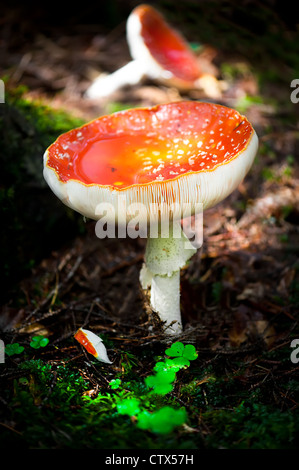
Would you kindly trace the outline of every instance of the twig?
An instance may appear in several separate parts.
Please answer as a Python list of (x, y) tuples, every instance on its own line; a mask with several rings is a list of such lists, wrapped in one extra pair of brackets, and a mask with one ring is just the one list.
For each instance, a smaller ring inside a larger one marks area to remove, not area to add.
[[(41, 309), (46, 306), (49, 301), (55, 297), (56, 298), (62, 287), (67, 284), (74, 275), (77, 270), (83, 259), (83, 255), (79, 255), (73, 267), (67, 275), (65, 279), (59, 284), (56, 283), (55, 287), (52, 289), (44, 300), (40, 302), (38, 306), (28, 315), (24, 321), (25, 324)], [(18, 328), (14, 329), (17, 331), (25, 326), (23, 325)]]
[(144, 259), (144, 255), (143, 254), (139, 254), (132, 259), (127, 261), (124, 261), (118, 264), (107, 270), (101, 274), (101, 277), (109, 277), (115, 273), (117, 271), (122, 269), (126, 267), (132, 266), (132, 265), (136, 264)]
[(16, 430), (10, 426), (4, 423), (0, 422), (0, 425), (10, 430), (11, 431), (12, 431), (20, 435), (22, 435), (22, 433)]

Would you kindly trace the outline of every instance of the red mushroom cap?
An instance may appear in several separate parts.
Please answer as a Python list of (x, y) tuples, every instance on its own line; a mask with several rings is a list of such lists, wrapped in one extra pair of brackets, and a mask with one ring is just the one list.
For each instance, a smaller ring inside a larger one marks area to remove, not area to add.
[(220, 105), (197, 102), (175, 102), (148, 108), (137, 108), (101, 117), (79, 128), (62, 135), (47, 149), (44, 159), (44, 176), (51, 188), (62, 201), (84, 215), (96, 219), (96, 205), (103, 201), (110, 202), (116, 207), (118, 198), (122, 193), (126, 198), (128, 203), (139, 202), (147, 205), (163, 201), (168, 204), (189, 202), (202, 202), (205, 208), (215, 204), (232, 192), (244, 177), (252, 164), (257, 148), (257, 138), (253, 128), (246, 118), (234, 110)]
[(164, 78), (174, 78), (190, 84), (197, 80), (201, 74), (198, 62), (196, 57), (181, 34), (175, 30), (166, 22), (161, 14), (152, 7), (148, 5), (138, 5), (132, 12), (128, 19), (127, 28), (127, 36), (131, 54), (134, 59), (145, 60), (146, 55), (150, 55), (153, 60), (158, 64), (164, 72)]

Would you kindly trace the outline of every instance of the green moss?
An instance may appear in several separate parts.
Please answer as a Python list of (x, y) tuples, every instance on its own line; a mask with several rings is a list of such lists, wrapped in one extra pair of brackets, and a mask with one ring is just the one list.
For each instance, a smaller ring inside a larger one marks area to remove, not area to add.
[[(150, 375), (150, 371), (140, 375), (141, 361), (128, 363), (128, 373), (124, 373), (120, 381), (117, 370), (107, 384), (101, 380), (97, 382), (99, 387), (94, 398), (95, 370), (99, 367), (100, 378), (107, 373), (104, 365), (97, 363), (92, 365), (93, 374), (89, 374), (85, 364), (72, 361), (40, 359), (46, 354), (52, 357), (50, 342), (47, 349), (33, 350), (28, 343), (22, 355), (18, 356), (18, 362), (9, 358), (9, 366), (15, 366), (18, 377), (8, 386), (0, 393), (6, 404), (1, 423), (13, 422), (15, 431), (4, 428), (0, 435), (0, 447), (18, 446), (18, 448), (85, 448), (157, 449), (206, 448), (248, 448), (252, 449), (269, 448), (296, 448), (298, 436), (298, 412), (294, 409), (280, 409), (270, 402), (269, 385), (260, 377), (260, 386), (250, 391), (247, 366), (241, 359), (232, 361), (224, 358), (207, 367), (205, 361), (196, 359), (195, 348), (178, 343), (165, 350), (175, 359), (159, 355), (153, 369), (157, 375)], [(173, 389), (161, 395), (154, 394), (146, 386), (147, 378), (169, 373), (169, 369), (172, 373), (171, 382)], [(264, 352), (259, 360), (279, 361), (288, 368), (290, 361), (290, 351), (287, 347)], [(298, 392), (298, 383), (286, 377), (279, 382), (282, 393), (291, 398)], [(168, 362), (186, 355), (192, 363), (174, 370)], [(132, 352), (126, 351), (126, 355), (131, 359), (136, 357)], [(196, 432), (185, 432), (193, 428)], [(153, 354), (149, 348), (147, 354)], [(202, 438), (201, 427), (204, 431)]]
[(215, 410), (204, 413), (202, 418), (208, 426), (212, 427), (213, 431), (209, 436), (207, 440), (208, 446), (212, 448), (255, 449), (279, 449), (296, 448), (299, 430), (298, 412), (287, 411), (283, 412), (275, 409), (271, 406), (257, 403), (252, 402), (248, 404), (244, 402), (232, 409), (219, 410)]
[[(102, 388), (95, 398), (89, 396), (90, 384), (75, 364), (67, 364), (57, 361), (48, 363), (40, 359), (25, 360), (18, 365), (18, 371), (21, 377), (14, 380), (12, 400), (7, 393), (6, 399), (8, 404), (6, 412), (17, 425), (18, 431), (22, 436), (22, 446), (28, 447), (51, 448), (70, 447), (75, 448), (108, 448), (113, 447), (132, 448), (160, 447), (155, 435), (166, 436), (165, 444), (166, 448), (180, 448), (180, 435), (175, 432), (175, 428), (182, 425), (187, 419), (186, 410), (178, 405), (171, 397), (156, 397), (144, 386), (138, 386), (144, 381), (139, 377), (134, 381), (122, 382), (117, 378), (117, 388), (111, 387), (111, 383)], [(7, 432), (0, 437), (0, 447), (7, 445)], [(138, 441), (134, 437), (136, 429), (132, 416), (140, 428)], [(12, 435), (9, 444), (13, 445), (21, 438), (17, 435)], [(190, 355), (191, 351), (185, 347), (186, 353)], [(172, 371), (173, 381), (176, 373)], [(192, 351), (192, 359), (194, 359), (194, 351)], [(148, 431), (153, 434), (149, 438)]]

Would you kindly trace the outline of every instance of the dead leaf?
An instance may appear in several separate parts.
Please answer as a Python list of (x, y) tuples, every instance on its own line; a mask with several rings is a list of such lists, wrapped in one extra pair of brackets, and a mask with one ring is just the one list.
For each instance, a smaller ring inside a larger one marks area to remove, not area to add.
[(247, 307), (240, 305), (239, 310), (235, 313), (234, 318), (234, 323), (232, 328), (229, 332), (228, 336), (229, 336), (230, 343), (232, 347), (238, 347), (248, 339), (247, 330), (248, 315), (247, 314)]
[(294, 279), (296, 272), (297, 271), (293, 268), (286, 267), (282, 273), (282, 278), (277, 288), (277, 289), (279, 293), (287, 295), (290, 285)]
[(250, 327), (252, 333), (256, 336), (260, 336), (264, 341), (269, 348), (273, 343), (275, 341), (276, 335), (274, 327), (271, 325), (265, 320), (259, 320), (251, 322)]
[(95, 398), (97, 394), (97, 390), (95, 389), (91, 389), (89, 390), (88, 390), (84, 392), (83, 391), (83, 396), (87, 396), (91, 398)]
[(48, 337), (51, 333), (48, 329), (41, 324), (37, 322), (30, 324), (19, 329), (18, 332), (22, 334), (29, 334), (29, 335), (33, 334), (37, 334), (41, 336), (45, 336)]
[(263, 297), (264, 295), (264, 286), (260, 283), (249, 283), (245, 288), (242, 293), (237, 296), (238, 301), (239, 300), (243, 300), (249, 298), (253, 298), (258, 299)]
[(243, 329), (239, 331), (235, 328), (233, 328), (229, 333), (229, 337), (230, 343), (232, 347), (238, 347), (248, 339), (247, 333), (246, 332), (246, 328)]
[(294, 187), (284, 187), (279, 189), (275, 192), (269, 192), (260, 198), (256, 199), (248, 208), (237, 224), (239, 229), (249, 226), (254, 222), (274, 216), (279, 219), (283, 213), (283, 208), (288, 206), (293, 207), (296, 209), (299, 207), (299, 186), (294, 182)]

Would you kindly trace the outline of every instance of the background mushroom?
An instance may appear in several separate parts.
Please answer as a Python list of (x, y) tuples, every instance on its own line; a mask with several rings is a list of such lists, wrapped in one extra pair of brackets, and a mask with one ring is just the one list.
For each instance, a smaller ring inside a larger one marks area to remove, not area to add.
[(180, 89), (201, 88), (205, 90), (210, 97), (219, 97), (219, 87), (215, 78), (201, 72), (197, 58), (182, 35), (171, 27), (164, 19), (162, 15), (151, 6), (147, 5), (139, 5), (132, 12), (128, 18), (126, 27), (128, 47), (133, 60), (110, 75), (100, 75), (87, 90), (85, 96), (93, 99), (107, 96), (125, 85), (134, 85), (140, 82), (145, 77), (174, 86)]
[[(196, 213), (200, 202), (200, 211), (213, 206), (230, 194), (242, 180), (252, 165), (257, 150), (258, 140), (255, 132), (248, 120), (233, 109), (218, 105), (198, 102), (176, 102), (149, 108), (132, 109), (101, 117), (79, 128), (62, 135), (44, 153), (44, 177), (55, 194), (67, 205), (85, 216), (96, 220), (100, 219), (102, 203), (106, 212), (106, 221), (113, 223), (129, 224), (139, 210), (138, 223), (151, 227), (150, 222), (158, 222), (158, 230), (152, 235), (149, 230), (144, 264), (140, 277), (143, 288), (151, 287), (151, 304), (164, 323), (169, 335), (181, 332), (180, 296), (179, 271), (196, 250), (177, 227), (177, 223), (184, 214), (185, 207), (191, 208), (189, 214)], [(170, 228), (168, 237), (164, 239), (163, 226), (164, 221), (170, 221), (174, 232)]]

